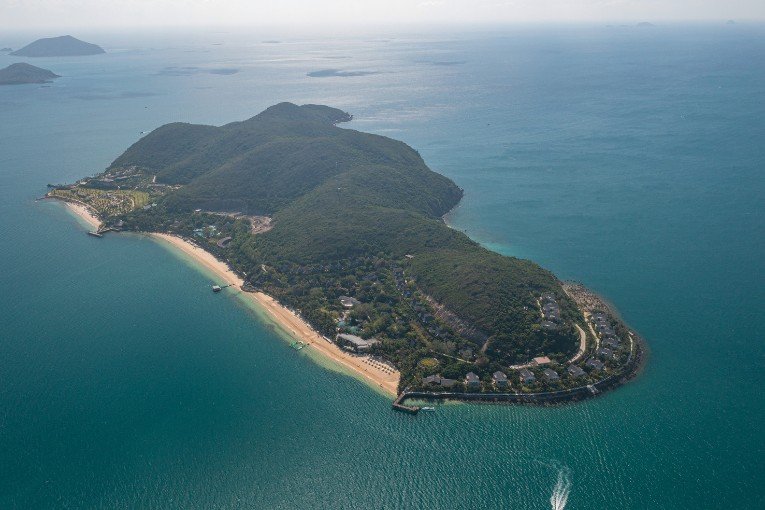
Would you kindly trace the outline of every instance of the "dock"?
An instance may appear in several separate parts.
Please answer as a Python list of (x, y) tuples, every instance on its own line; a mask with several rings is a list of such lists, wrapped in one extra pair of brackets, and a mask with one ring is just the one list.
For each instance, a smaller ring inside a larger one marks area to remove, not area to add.
[(392, 408), (397, 411), (404, 412), (410, 414), (417, 414), (421, 408), (417, 406), (409, 406), (402, 403), (405, 399), (407, 395), (407, 392), (403, 392), (393, 401)]
[(117, 228), (113, 227), (101, 227), (94, 231), (88, 231), (87, 234), (94, 237), (101, 238), (103, 237), (105, 233), (110, 232), (117, 232), (121, 231)]

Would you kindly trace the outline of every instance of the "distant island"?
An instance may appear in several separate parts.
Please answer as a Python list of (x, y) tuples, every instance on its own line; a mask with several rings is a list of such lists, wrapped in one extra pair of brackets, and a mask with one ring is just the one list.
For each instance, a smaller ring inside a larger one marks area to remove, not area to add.
[(79, 40), (69, 35), (56, 37), (39, 39), (10, 54), (14, 56), (35, 57), (84, 56), (89, 55), (102, 54), (106, 52), (99, 46)]
[(12, 48), (8, 47), (6, 47), (1, 49), (0, 48), (0, 52), (11, 52), (13, 51)]
[(26, 63), (16, 63), (0, 70), (0, 85), (32, 84), (33, 83), (46, 83), (60, 76), (52, 72)]
[(98, 217), (92, 235), (99, 237), (110, 231), (152, 232), (210, 266), (222, 280), (213, 290), (219, 292), (230, 286), (260, 302), (296, 339), (291, 346), (321, 351), (390, 393), (399, 395), (395, 407), (416, 413), (417, 409), (402, 402), (409, 397), (499, 400), (541, 403), (585, 398), (623, 382), (635, 373), (642, 358), (642, 343), (607, 304), (579, 285), (561, 283), (553, 274), (530, 261), (499, 255), (446, 225), (442, 217), (460, 201), (464, 192), (451, 180), (429, 169), (416, 150), (397, 140), (335, 126), (353, 119), (348, 113), (327, 106), (280, 103), (247, 120), (218, 127), (180, 123), (162, 125), (131, 146), (102, 173), (68, 185), (50, 185), (49, 195)]
[(357, 77), (370, 75), (379, 74), (378, 72), (374, 71), (347, 71), (335, 69), (325, 69), (309, 72), (308, 71), (307, 76), (312, 77)]

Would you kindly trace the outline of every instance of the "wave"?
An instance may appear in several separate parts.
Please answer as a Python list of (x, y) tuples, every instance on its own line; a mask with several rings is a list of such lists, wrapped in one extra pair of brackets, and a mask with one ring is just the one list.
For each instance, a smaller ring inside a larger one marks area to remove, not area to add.
[(567, 503), (572, 484), (570, 468), (564, 467), (558, 469), (557, 480), (550, 498), (550, 502), (552, 510), (563, 510)]

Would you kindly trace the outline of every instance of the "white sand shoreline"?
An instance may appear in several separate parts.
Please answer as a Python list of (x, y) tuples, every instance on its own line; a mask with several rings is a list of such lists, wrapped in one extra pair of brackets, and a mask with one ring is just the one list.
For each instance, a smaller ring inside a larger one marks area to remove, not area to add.
[(97, 229), (102, 224), (101, 220), (97, 218), (89, 208), (83, 204), (78, 203), (66, 200), (56, 199), (61, 201), (67, 208), (70, 211), (90, 225), (92, 228)]
[[(244, 282), (226, 263), (217, 259), (214, 255), (200, 247), (178, 236), (161, 233), (149, 233), (148, 236), (186, 255), (205, 269), (227, 284), (231, 284), (239, 295), (266, 312), (266, 316), (284, 331), (288, 335), (307, 344), (309, 349), (320, 354), (341, 368), (389, 396), (396, 396), (400, 375), (398, 371), (387, 372), (370, 363), (370, 356), (354, 355), (343, 350), (333, 343), (329, 342), (302, 319), (268, 295), (260, 292), (245, 292), (240, 289)], [(95, 229), (102, 223), (85, 205), (64, 201), (68, 210), (85, 221)]]

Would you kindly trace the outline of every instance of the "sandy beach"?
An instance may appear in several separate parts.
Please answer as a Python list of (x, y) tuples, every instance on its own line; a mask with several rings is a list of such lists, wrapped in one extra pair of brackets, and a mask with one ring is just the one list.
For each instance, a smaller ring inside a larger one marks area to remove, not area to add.
[(82, 219), (86, 222), (94, 229), (98, 229), (102, 222), (89, 210), (87, 206), (77, 203), (69, 201), (61, 200), (67, 208), (77, 216)]
[[(235, 292), (265, 311), (267, 316), (288, 335), (307, 344), (310, 349), (374, 387), (391, 396), (396, 396), (400, 373), (366, 355), (357, 355), (346, 352), (333, 343), (329, 342), (302, 319), (268, 295), (260, 292), (251, 293), (242, 291), (240, 286), (245, 282), (224, 262), (219, 260), (209, 252), (194, 244), (178, 236), (161, 233), (150, 233), (149, 236), (183, 253), (222, 280), (219, 283), (233, 284), (225, 293)], [(86, 205), (68, 201), (62, 201), (71, 212), (86, 222), (94, 229), (98, 228), (102, 223)]]
[(245, 298), (250, 299), (267, 312), (268, 316), (287, 333), (296, 339), (308, 344), (309, 348), (323, 355), (343, 367), (360, 376), (368, 383), (393, 396), (397, 393), (399, 375), (397, 371), (383, 370), (381, 364), (364, 355), (353, 355), (341, 349), (333, 343), (329, 342), (298, 316), (268, 295), (258, 292), (252, 293), (239, 290), (244, 281), (224, 263), (205, 250), (177, 236), (153, 232), (150, 236), (163, 242), (184, 253), (228, 284), (232, 284), (237, 289), (232, 291), (240, 293)]

